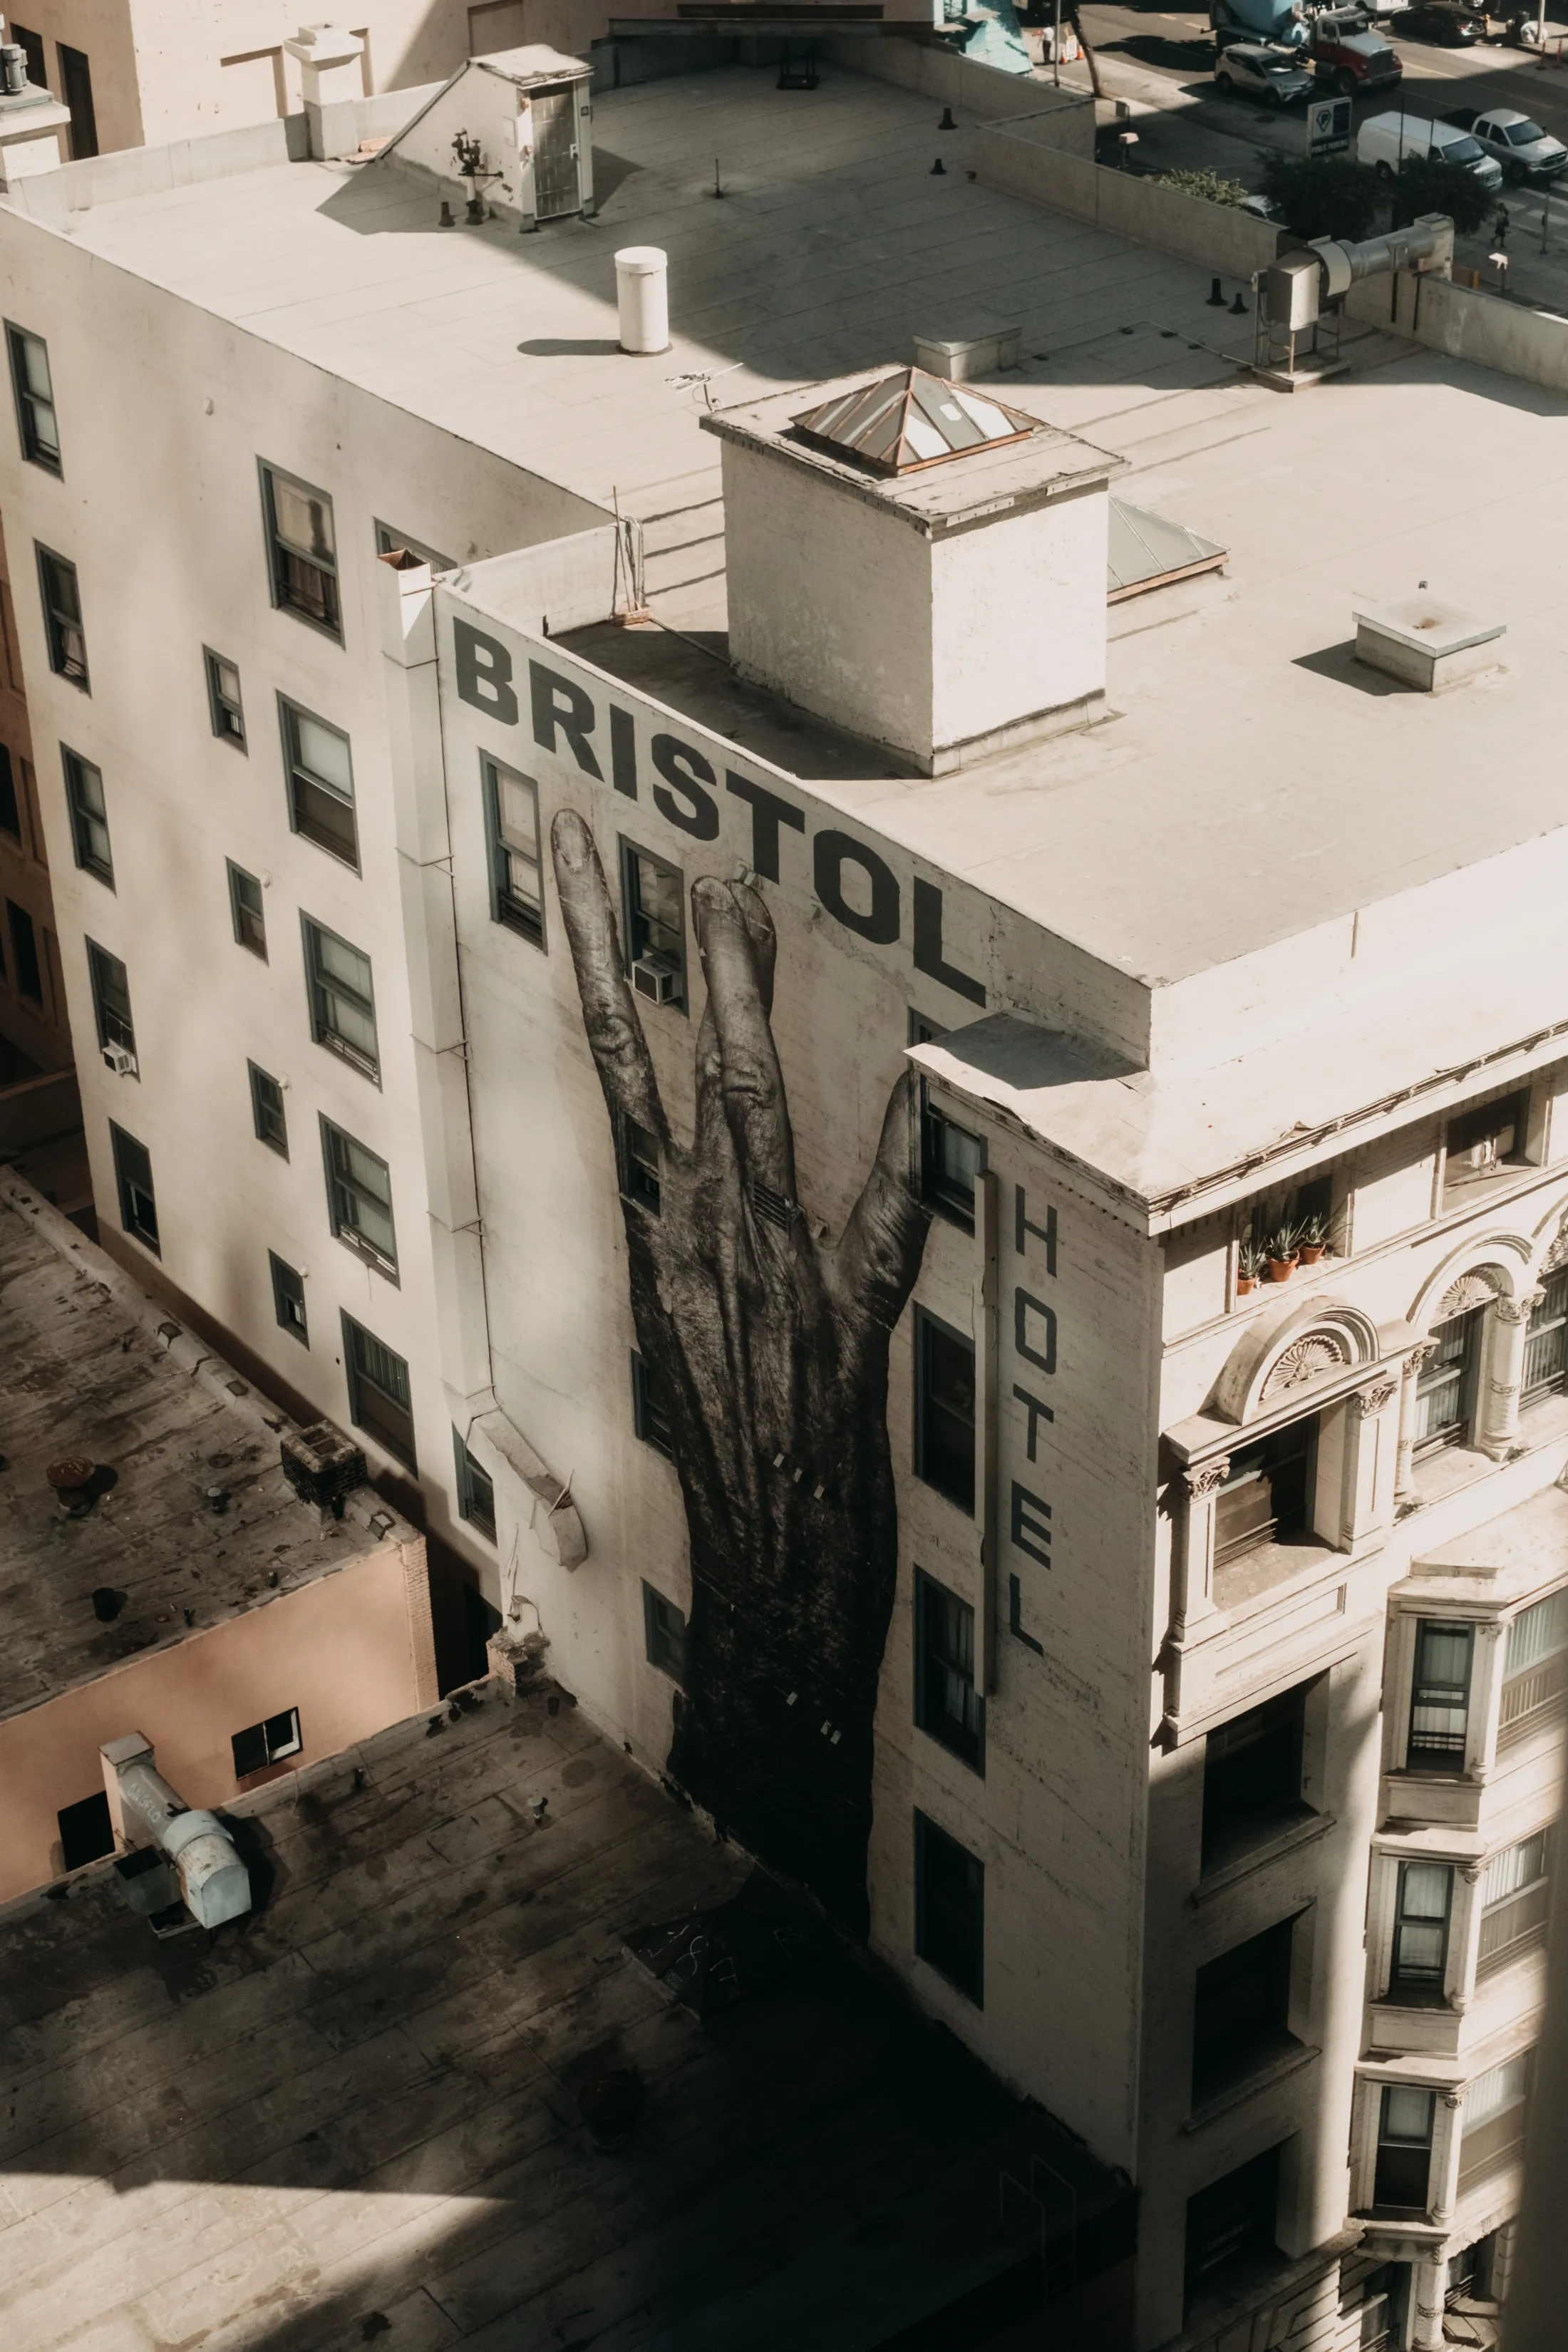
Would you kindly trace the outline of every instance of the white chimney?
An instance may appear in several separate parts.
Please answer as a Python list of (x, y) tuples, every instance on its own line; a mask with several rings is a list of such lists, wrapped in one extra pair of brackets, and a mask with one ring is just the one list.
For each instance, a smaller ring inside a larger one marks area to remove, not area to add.
[(978, 391), (909, 368), (843, 379), (709, 415), (701, 422), (722, 440), (731, 659), (739, 673), (837, 725), (874, 740), (922, 773), (946, 773), (1005, 747), (1087, 724), (1104, 712), (1108, 481), (1126, 462)]

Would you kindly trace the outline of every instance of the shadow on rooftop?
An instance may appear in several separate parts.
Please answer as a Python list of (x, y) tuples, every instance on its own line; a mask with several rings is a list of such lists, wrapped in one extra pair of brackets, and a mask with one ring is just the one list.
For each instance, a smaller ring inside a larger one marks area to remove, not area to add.
[(1353, 638), (1309, 655), (1294, 658), (1292, 666), (1347, 686), (1373, 698), (1407, 694), (1415, 690), (1355, 660)]

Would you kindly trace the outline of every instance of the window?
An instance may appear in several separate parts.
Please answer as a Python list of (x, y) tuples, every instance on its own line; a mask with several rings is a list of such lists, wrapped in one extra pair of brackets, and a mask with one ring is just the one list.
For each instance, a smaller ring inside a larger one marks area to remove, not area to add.
[(340, 599), (331, 499), (326, 495), (264, 463), (260, 470), (268, 547), (271, 595), (274, 606), (293, 612), (340, 639), (342, 635)]
[(5, 332), (23, 457), (59, 476), (62, 470), (59, 439), (47, 348), (43, 339), (7, 322)]
[(1382, 2088), (1373, 2201), (1376, 2210), (1423, 2213), (1426, 2210), (1436, 2095), (1434, 2090), (1417, 2085), (1386, 2084)]
[(497, 1523), (493, 1481), (473, 1455), (460, 1433), (453, 1428), (457, 1496), (460, 1519), (472, 1526), (493, 1544), (497, 1538)]
[(921, 1129), (922, 1197), (942, 1215), (969, 1234), (974, 1231), (976, 1182), (984, 1164), (984, 1148), (980, 1139), (931, 1108), (922, 1087)]
[[(1215, 1500), (1214, 1562), (1216, 1571), (1264, 1546), (1300, 1540), (1310, 1534), (1310, 1501), (1316, 1450), (1317, 1415), (1309, 1415), (1231, 1454), (1228, 1475)], [(1223, 1608), (1230, 1598), (1216, 1585), (1215, 1599)]]
[(1312, 1812), (1301, 1796), (1307, 1683), (1285, 1694), (1264, 1703), (1208, 1733), (1205, 1745), (1201, 1866), (1207, 1873)]
[(212, 730), (216, 736), (246, 750), (247, 742), (239, 674), (237, 666), (209, 648), (204, 648), (204, 662)]
[(378, 1048), (371, 961), (359, 950), (305, 915), (302, 923), (312, 1038), (379, 1082)]
[(160, 1254), (159, 1234), (150, 1156), (145, 1147), (110, 1121), (110, 1138), (121, 1227), (155, 1254)]
[(417, 1472), (408, 1369), (405, 1361), (345, 1313), (342, 1316), (351, 1422), (370, 1435), (412, 1472)]
[(973, 1514), (974, 1502), (975, 1403), (974, 1350), (973, 1341), (918, 1308), (915, 1322), (916, 1391), (914, 1468), (917, 1475), (964, 1511)]
[(973, 1767), (983, 1771), (984, 1701), (974, 1683), (974, 1610), (918, 1568), (915, 1573), (915, 1719), (918, 1727)]
[(1501, 2300), (1494, 2293), (1498, 2233), (1494, 2231), (1448, 2259), (1446, 2268), (1444, 2285), (1445, 2309), (1467, 2303)]
[(662, 1162), (662, 1149), (657, 1135), (624, 1115), (618, 1120), (620, 1169), (620, 1188), (624, 1196), (656, 1215), (660, 1213)]
[(68, 1873), (115, 1852), (115, 1842), (107, 1793), (101, 1789), (89, 1797), (58, 1811), (57, 1817), (60, 1835), (62, 1872)]
[(1477, 1979), (1489, 1976), (1545, 1941), (1549, 1914), (1552, 1831), (1544, 1828), (1490, 1858), (1481, 1879), (1479, 1895), (1482, 1911), (1477, 1965)]
[(649, 1001), (685, 1008), (684, 885), (679, 870), (623, 841), (621, 847), (626, 938), (634, 990)]
[(447, 572), (456, 568), (451, 559), (437, 552), (416, 539), (396, 531), (381, 521), (374, 523), (375, 545), (378, 555), (391, 555), (405, 551), (428, 565), (433, 572)]
[(486, 758), (481, 761), (489, 828), (493, 919), (512, 929), (537, 947), (544, 946), (544, 907), (537, 783)]
[(684, 1676), (686, 1621), (682, 1612), (644, 1581), (642, 1587), (644, 1609), (646, 1653), (648, 1662), (679, 1684)]
[(1467, 1741), (1473, 1630), (1470, 1625), (1423, 1621), (1417, 1625), (1410, 1734), (1406, 1759), (1407, 1769), (1455, 1773), (1462, 1771)]
[(1400, 1864), (1390, 1984), (1391, 1997), (1412, 1991), (1441, 1993), (1444, 1984), (1453, 1877), (1450, 1864), (1410, 1861)]
[(304, 1279), (299, 1272), (269, 1250), (268, 1255), (276, 1321), (279, 1327), (308, 1347), (309, 1342)]
[(397, 1262), (388, 1164), (323, 1117), (321, 1122), (331, 1224), (333, 1234), (368, 1258), (378, 1269), (395, 1279)]
[(1530, 1105), (1527, 1088), (1458, 1113), (1447, 1124), (1444, 1174), (1444, 1207), (1447, 1207), (1476, 1185), (1508, 1176), (1510, 1172), (1529, 1164), (1526, 1150)]
[(978, 2007), (984, 2004), (984, 1864), (919, 1811), (915, 1814), (916, 1952)]
[(1458, 2186), (1459, 2196), (1522, 2156), (1532, 2083), (1534, 2053), (1527, 2050), (1492, 2068), (1468, 2084), (1464, 2097)]
[(1358, 2352), (1394, 2352), (1405, 2343), (1405, 2327), (1410, 2273), (1408, 2264), (1391, 2263), (1381, 2265), (1361, 2280), (1359, 2291), (1359, 2331), (1353, 2339)]
[(289, 782), (290, 820), (294, 831), (358, 870), (357, 832), (350, 743), (347, 735), (279, 697), (280, 718)]
[(1415, 1444), (1417, 1455), (1447, 1445), (1468, 1443), (1474, 1413), (1483, 1307), (1478, 1307), (1433, 1328), (1429, 1336), (1437, 1349), (1418, 1372)]
[(1568, 1387), (1568, 1268), (1550, 1276), (1531, 1313), (1526, 1344), (1521, 1403), (1529, 1404), (1542, 1396)]
[(636, 1351), (631, 1355), (634, 1423), (635, 1435), (668, 1455), (673, 1456), (673, 1433), (667, 1395), (655, 1372)]
[(302, 1744), (298, 1708), (291, 1708), (231, 1736), (235, 1777), (239, 1780), (302, 1751)]
[(1568, 1677), (1568, 1589), (1563, 1589), (1522, 1612), (1510, 1625), (1504, 1659), (1498, 1738), (1500, 1754), (1560, 1720)]
[(112, 888), (115, 883), (101, 773), (97, 767), (62, 745), (61, 753), (76, 866), (90, 873)]
[(1188, 2305), (1195, 2294), (1261, 2254), (1272, 2252), (1276, 2241), (1281, 2144), (1251, 2159), (1188, 2199), (1186, 2209), (1184, 2282)]
[(100, 1049), (107, 1055), (110, 1047), (120, 1047), (134, 1057), (135, 1039), (125, 964), (89, 940), (86, 944)]
[(12, 39), (24, 49), (28, 82), (41, 92), (48, 88), (46, 72), (44, 43), (41, 35), (13, 23), (11, 28)]
[(39, 1007), (43, 1004), (42, 977), (35, 929), (30, 913), (7, 898), (6, 907), (15, 983), (19, 992)]
[(1288, 2029), (1294, 1921), (1287, 1919), (1197, 1969), (1194, 1989), (1192, 2096), (1195, 2107), (1219, 2096), (1300, 2044)]
[(253, 1062), (247, 1062), (255, 1137), (287, 1160), (289, 1156), (288, 1141), (284, 1089), (279, 1081)]
[(61, 83), (61, 98), (71, 116), (71, 148), (73, 160), (84, 160), (98, 155), (99, 150), (89, 59), (84, 53), (61, 42), (57, 44)]
[(74, 564), (39, 545), (37, 554), (48, 662), (51, 670), (87, 691), (89, 688), (77, 570)]
[(20, 844), (22, 837), (22, 824), (19, 802), (9, 748), (0, 742), (0, 830)]
[(264, 961), (268, 958), (262, 886), (258, 878), (227, 860), (227, 872), (234, 936), (237, 942)]

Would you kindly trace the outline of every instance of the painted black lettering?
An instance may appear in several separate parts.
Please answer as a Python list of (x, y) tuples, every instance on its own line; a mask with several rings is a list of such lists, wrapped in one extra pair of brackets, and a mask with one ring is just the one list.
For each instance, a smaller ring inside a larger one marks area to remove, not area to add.
[[(1016, 1290), (1015, 1309), (1015, 1345), (1016, 1351), (1047, 1375), (1054, 1375), (1056, 1369), (1057, 1341), (1057, 1318), (1052, 1307), (1035, 1298), (1020, 1286)], [(1043, 1351), (1030, 1344), (1028, 1318), (1032, 1313), (1042, 1318), (1045, 1328)]]
[(1031, 1222), (1026, 1215), (1025, 1189), (1021, 1185), (1016, 1187), (1016, 1250), (1020, 1256), (1027, 1254), (1026, 1236), (1032, 1234), (1046, 1244), (1047, 1262), (1046, 1270), (1053, 1278), (1057, 1273), (1058, 1216), (1054, 1205), (1047, 1210), (1044, 1227)]
[(1037, 1400), (1022, 1386), (1014, 1385), (1013, 1395), (1025, 1405), (1027, 1414), (1027, 1457), (1032, 1464), (1036, 1460), (1038, 1427), (1041, 1421), (1054, 1423), (1054, 1412), (1050, 1406)]
[(654, 766), (665, 782), (653, 787), (654, 804), (668, 821), (700, 840), (715, 839), (721, 827), (717, 803), (705, 786), (716, 785), (715, 771), (702, 754), (670, 735), (658, 733), (652, 738), (650, 751)]
[(529, 662), (534, 742), (548, 751), (555, 752), (557, 733), (563, 734), (577, 765), (582, 772), (602, 782), (602, 772), (589, 738), (596, 722), (593, 698), (584, 688), (535, 662)]
[(943, 958), (943, 893), (938, 886), (915, 878), (912, 894), (913, 960), (916, 969), (940, 982), (950, 990), (983, 1008), (987, 1003), (986, 989), (982, 982), (946, 963)]
[(778, 882), (780, 878), (780, 824), (804, 834), (805, 813), (762, 785), (727, 770), (726, 780), (728, 792), (752, 805), (752, 869), (761, 877)]
[(512, 686), (512, 663), (505, 646), (460, 619), (454, 619), (454, 650), (458, 697), (504, 725), (515, 725), (519, 719), (518, 700)]
[[(899, 939), (900, 925), (900, 890), (896, 876), (879, 856), (844, 833), (829, 830), (816, 834), (813, 845), (815, 887), (819, 899), (836, 919), (874, 944), (892, 944)], [(871, 902), (869, 912), (861, 912), (846, 901), (842, 886), (842, 869), (846, 864), (858, 865), (870, 880)]]
[(1050, 1507), (1014, 1480), (1012, 1488), (1010, 1538), (1014, 1546), (1048, 1570), (1052, 1565), (1049, 1550), (1052, 1536), (1048, 1522), (1051, 1517)]
[(1009, 1576), (1009, 1606), (1008, 1627), (1010, 1634), (1037, 1654), (1044, 1655), (1043, 1644), (1025, 1630), (1022, 1622), (1022, 1601), (1020, 1579), (1016, 1573)]
[(638, 797), (638, 786), (635, 724), (631, 715), (612, 705), (609, 711), (613, 784), (617, 792), (634, 800)]

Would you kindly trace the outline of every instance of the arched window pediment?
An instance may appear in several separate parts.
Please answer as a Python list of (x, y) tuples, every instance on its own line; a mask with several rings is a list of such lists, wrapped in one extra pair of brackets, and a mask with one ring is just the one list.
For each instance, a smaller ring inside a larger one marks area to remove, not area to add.
[(1320, 1294), (1303, 1301), (1281, 1301), (1278, 1308), (1260, 1317), (1237, 1343), (1220, 1375), (1212, 1397), (1215, 1411), (1240, 1426), (1281, 1405), (1299, 1391), (1306, 1401), (1315, 1390), (1360, 1367), (1377, 1364), (1381, 1352), (1377, 1326), (1363, 1309), (1333, 1295)]

